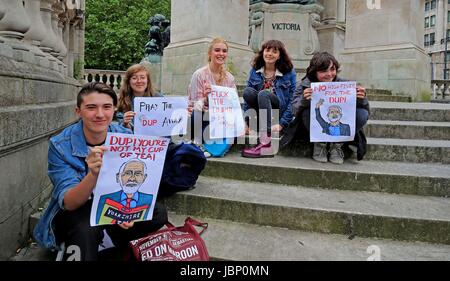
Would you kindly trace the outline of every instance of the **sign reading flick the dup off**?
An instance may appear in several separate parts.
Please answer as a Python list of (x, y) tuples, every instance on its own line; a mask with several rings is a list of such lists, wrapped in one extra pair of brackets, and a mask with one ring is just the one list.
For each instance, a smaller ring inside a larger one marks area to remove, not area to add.
[(237, 92), (235, 88), (231, 88), (212, 85), (211, 88), (211, 92), (208, 96), (210, 120), (210, 139), (228, 138), (232, 138), (240, 136), (243, 134), (245, 129), (243, 116)]

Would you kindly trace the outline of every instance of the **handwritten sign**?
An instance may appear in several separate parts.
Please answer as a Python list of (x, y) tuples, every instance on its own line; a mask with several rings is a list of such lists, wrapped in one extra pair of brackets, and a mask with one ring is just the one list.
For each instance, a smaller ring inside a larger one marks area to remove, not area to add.
[(311, 87), (313, 91), (311, 100), (310, 127), (310, 142), (337, 142), (350, 141), (354, 139), (355, 131), (356, 101), (356, 82), (326, 82), (322, 83), (312, 83)]
[(231, 138), (241, 136), (244, 132), (245, 126), (238, 95), (236, 90), (237, 89), (212, 85), (211, 88), (211, 92), (208, 96), (210, 120), (210, 139), (227, 138)]
[(104, 153), (102, 160), (102, 164), (94, 191), (94, 200), (91, 211), (90, 222), (91, 226), (109, 224), (115, 224), (123, 222), (151, 220), (158, 191), (168, 145), (170, 140), (167, 138), (162, 138), (136, 135), (113, 133), (108, 133), (106, 140), (105, 145), (109, 150)]
[(182, 135), (186, 134), (187, 128), (187, 109), (188, 103), (186, 97), (136, 97), (134, 100), (134, 109), (136, 114), (134, 118), (134, 131), (137, 135), (160, 136), (169, 136)]

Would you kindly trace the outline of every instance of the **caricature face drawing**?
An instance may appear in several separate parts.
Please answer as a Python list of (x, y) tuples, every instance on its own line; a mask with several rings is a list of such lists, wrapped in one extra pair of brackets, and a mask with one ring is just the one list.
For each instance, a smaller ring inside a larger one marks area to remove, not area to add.
[(146, 171), (146, 167), (145, 163), (139, 160), (133, 160), (123, 163), (119, 171), (116, 175), (116, 180), (121, 186), (123, 190), (126, 194), (133, 194), (138, 191), (140, 187), (144, 182), (147, 176)]
[(332, 124), (336, 124), (339, 123), (339, 122), (342, 117), (342, 109), (338, 106), (333, 105), (328, 108), (328, 112), (327, 116), (329, 120)]

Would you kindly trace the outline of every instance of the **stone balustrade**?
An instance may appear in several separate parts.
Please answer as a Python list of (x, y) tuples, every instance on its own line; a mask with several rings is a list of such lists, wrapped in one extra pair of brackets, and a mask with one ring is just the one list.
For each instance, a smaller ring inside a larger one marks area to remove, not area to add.
[(72, 42), (83, 40), (84, 30), (84, 0), (2, 0), (0, 3), (0, 55), (5, 56), (20, 62), (24, 62), (33, 64), (56, 71), (65, 76), (74, 77), (74, 64), (80, 61), (84, 61), (84, 42)]
[(449, 101), (450, 103), (450, 80), (432, 80), (431, 82), (432, 98), (433, 100), (438, 101)]
[(112, 87), (117, 93), (120, 88), (121, 82), (125, 75), (125, 71), (106, 70), (92, 69), (85, 69), (84, 72), (84, 81), (86, 82), (90, 82), (94, 81), (101, 82), (105, 83)]

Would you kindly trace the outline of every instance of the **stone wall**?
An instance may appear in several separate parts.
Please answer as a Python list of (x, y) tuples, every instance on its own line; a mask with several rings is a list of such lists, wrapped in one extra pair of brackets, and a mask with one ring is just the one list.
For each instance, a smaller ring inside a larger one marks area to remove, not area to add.
[(47, 175), (47, 162), (48, 138), (76, 120), (74, 112), (76, 95), (80, 84), (73, 76), (76, 69), (81, 74), (84, 51), (84, 20), (83, 15), (84, 1), (30, 0), (23, 1), (11, 0), (2, 0), (0, 4), (0, 171), (0, 179), (2, 183), (0, 190), (0, 260), (4, 260), (13, 255), (16, 249), (25, 243), (30, 238), (29, 215), (38, 209), (50, 195), (52, 187)]

